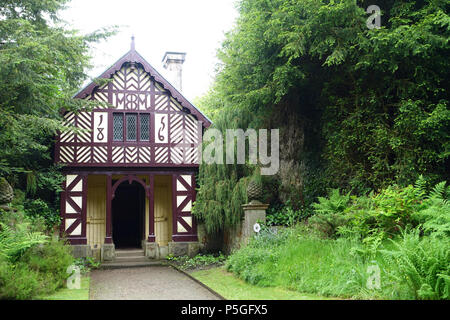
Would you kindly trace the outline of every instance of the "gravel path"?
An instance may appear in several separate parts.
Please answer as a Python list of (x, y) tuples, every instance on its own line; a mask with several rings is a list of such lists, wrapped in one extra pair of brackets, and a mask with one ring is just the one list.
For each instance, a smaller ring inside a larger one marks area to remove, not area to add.
[(93, 300), (194, 300), (217, 300), (218, 298), (205, 288), (185, 275), (168, 266), (151, 266), (147, 267), (116, 269), (96, 270), (91, 272), (90, 289), (90, 299)]

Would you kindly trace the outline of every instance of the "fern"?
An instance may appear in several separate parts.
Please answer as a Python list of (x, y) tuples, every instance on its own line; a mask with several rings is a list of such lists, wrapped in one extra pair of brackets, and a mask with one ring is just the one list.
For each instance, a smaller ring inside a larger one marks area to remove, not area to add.
[(394, 248), (393, 250), (380, 250), (392, 268), (392, 274), (389, 275), (393, 280), (406, 282), (414, 294), (415, 299), (447, 299), (450, 286), (450, 267), (448, 263), (450, 257), (448, 248), (450, 243), (447, 239), (439, 239), (432, 237), (425, 237), (421, 238), (419, 229), (408, 231), (404, 231), (400, 241), (392, 241)]
[(332, 189), (329, 193), (329, 198), (319, 197), (319, 203), (314, 203), (313, 206), (316, 212), (320, 214), (331, 214), (342, 213), (346, 209), (350, 199), (350, 193), (344, 194), (346, 195), (341, 195), (339, 189)]
[(420, 175), (416, 182), (415, 183), (414, 188), (418, 197), (423, 198), (427, 193), (427, 183), (423, 175)]
[(430, 199), (434, 198), (437, 199), (442, 200), (445, 202), (449, 201), (448, 200), (448, 192), (449, 194), (448, 188), (445, 181), (442, 181), (434, 186), (429, 195), (427, 198)]
[(320, 197), (318, 199), (319, 202), (312, 205), (316, 213), (316, 214), (309, 219), (309, 221), (317, 226), (321, 230), (330, 236), (335, 236), (339, 228), (345, 225), (348, 219), (344, 213), (348, 206), (350, 199), (350, 193), (345, 194), (341, 196), (339, 189), (330, 189), (328, 198)]
[(28, 223), (23, 223), (17, 224), (15, 229), (5, 224), (0, 222), (0, 256), (8, 260), (13, 261), (17, 259), (25, 250), (37, 244), (45, 243), (48, 237), (40, 232), (28, 232)]

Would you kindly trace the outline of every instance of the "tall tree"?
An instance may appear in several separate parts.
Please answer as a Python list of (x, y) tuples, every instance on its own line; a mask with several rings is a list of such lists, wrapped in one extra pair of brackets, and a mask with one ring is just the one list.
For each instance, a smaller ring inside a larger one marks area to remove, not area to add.
[[(233, 119), (250, 119), (239, 125), (281, 129), (280, 152), (282, 163), (278, 179), (280, 200), (295, 202), (298, 207), (305, 207), (328, 186), (345, 188), (358, 193), (396, 183), (403, 185), (415, 181), (420, 173), (432, 180), (449, 179), (448, 172), (450, 117), (448, 92), (450, 75), (449, 46), (450, 25), (449, 0), (384, 0), (377, 3), (382, 10), (381, 28), (368, 29), (366, 22), (370, 15), (365, 12), (370, 2), (350, 0), (241, 0), (238, 5), (240, 15), (235, 28), (228, 35), (219, 52), (221, 63), (212, 92), (203, 101), (215, 125), (220, 128), (229, 126)], [(226, 171), (203, 164), (200, 168), (201, 184), (196, 204), (198, 215), (206, 221), (209, 214), (214, 215), (217, 228), (222, 226), (217, 217), (226, 217), (226, 208), (216, 208), (209, 213), (207, 204), (217, 202), (219, 195), (211, 192), (211, 187), (232, 179), (238, 180), (247, 174), (238, 167)], [(230, 196), (222, 201), (232, 202)]]
[(51, 181), (42, 175), (51, 168), (52, 142), (57, 129), (68, 130), (62, 126), (60, 109), (76, 111), (87, 105), (83, 102), (71, 98), (87, 76), (86, 71), (89, 66), (88, 52), (90, 44), (108, 36), (111, 32), (106, 29), (82, 36), (75, 30), (71, 30), (59, 19), (58, 14), (68, 1), (64, 0), (5, 0), (0, 5), (0, 175), (7, 176), (11, 182), (20, 184), (24, 173), (28, 173), (28, 182), (31, 187)]

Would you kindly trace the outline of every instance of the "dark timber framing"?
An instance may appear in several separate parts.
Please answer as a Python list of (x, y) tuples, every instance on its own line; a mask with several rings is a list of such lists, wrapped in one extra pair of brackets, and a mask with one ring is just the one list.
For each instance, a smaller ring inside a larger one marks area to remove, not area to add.
[[(135, 49), (133, 40), (130, 51), (97, 78), (109, 79), (126, 68), (124, 79), (128, 79), (128, 73), (136, 78), (136, 83), (124, 81), (122, 89), (115, 87), (111, 80), (106, 86), (100, 86), (94, 81), (77, 93), (73, 98), (95, 100), (95, 94), (101, 94), (110, 105), (114, 105), (113, 94), (118, 100), (119, 94), (123, 94), (123, 108), (111, 107), (99, 107), (87, 112), (83, 119), (78, 113), (68, 120), (72, 125), (91, 131), (83, 141), (76, 133), (71, 139), (63, 138), (63, 133), (58, 135), (55, 147), (55, 162), (67, 164), (63, 171), (69, 179), (64, 183), (61, 195), (61, 216), (63, 220), (60, 233), (65, 235), (73, 245), (87, 245), (86, 231), (88, 184), (88, 176), (93, 175), (101, 175), (106, 177), (106, 199), (105, 244), (112, 244), (112, 203), (116, 190), (121, 183), (131, 183), (135, 181), (143, 186), (148, 203), (148, 227), (149, 233), (146, 241), (152, 243), (156, 241), (154, 221), (154, 203), (155, 175), (171, 175), (172, 183), (172, 242), (190, 242), (197, 241), (197, 228), (195, 219), (189, 210), (185, 209), (186, 205), (195, 201), (195, 175), (198, 170), (198, 164), (194, 162), (188, 163), (178, 163), (173, 159), (172, 150), (184, 150), (197, 147), (204, 129), (211, 125), (211, 121), (197, 109), (175, 88), (154, 69)], [(140, 128), (137, 121), (137, 141), (126, 141), (126, 113), (136, 113), (139, 122), (139, 114), (149, 114), (149, 141), (140, 141)], [(172, 141), (171, 132), (176, 124), (176, 130), (188, 131), (186, 116), (193, 117), (199, 124), (195, 130), (190, 129), (191, 134), (196, 138), (192, 141)], [(124, 114), (124, 134), (123, 141), (113, 141), (113, 116), (116, 112)], [(167, 124), (167, 142), (156, 141), (155, 130), (156, 126), (155, 119), (157, 114), (166, 116)], [(107, 124), (106, 141), (98, 141), (94, 136), (96, 114), (101, 115), (103, 123)], [(162, 162), (155, 158), (158, 149), (167, 148), (167, 161)], [(123, 148), (123, 160), (117, 161), (113, 155), (114, 148)], [(65, 160), (62, 155), (62, 147), (73, 151), (71, 161)], [(127, 149), (136, 149), (134, 156), (137, 161), (128, 161)], [(167, 99), (167, 109), (159, 108), (157, 100)], [(170, 109), (172, 99), (177, 103), (178, 109)], [(149, 150), (144, 159), (139, 148)], [(102, 152), (100, 161), (95, 158), (98, 150)], [(123, 177), (113, 183), (113, 175)], [(145, 91), (141, 86), (140, 81), (146, 81)], [(145, 102), (130, 99), (140, 99), (145, 96)], [(182, 117), (182, 121), (175, 122), (176, 117)], [(71, 207), (70, 211), (66, 207), (67, 203)], [(147, 177), (144, 181), (141, 176)], [(146, 107), (141, 107), (140, 102)]]

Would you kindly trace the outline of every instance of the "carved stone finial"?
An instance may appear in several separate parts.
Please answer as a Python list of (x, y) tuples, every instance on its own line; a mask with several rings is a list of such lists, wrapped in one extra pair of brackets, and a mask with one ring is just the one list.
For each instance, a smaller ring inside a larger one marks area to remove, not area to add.
[(131, 40), (131, 51), (135, 51), (135, 37), (136, 36), (132, 35)]

